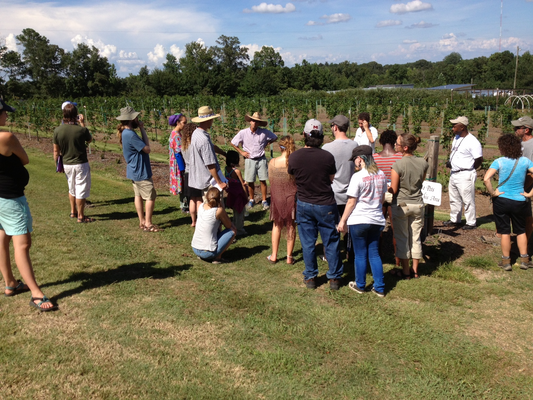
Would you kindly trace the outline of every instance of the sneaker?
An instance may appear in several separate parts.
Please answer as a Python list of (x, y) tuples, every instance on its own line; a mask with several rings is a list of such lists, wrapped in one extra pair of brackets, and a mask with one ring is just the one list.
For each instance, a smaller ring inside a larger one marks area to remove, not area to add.
[(524, 270), (526, 270), (530, 268), (533, 268), (533, 266), (529, 260), (529, 259), (528, 255), (527, 257), (520, 257), (520, 262), (519, 267)]
[(254, 202), (254, 200), (249, 200), (248, 204), (246, 206), (247, 210), (248, 209), (254, 208), (253, 207), (255, 203)]
[(341, 282), (340, 279), (330, 279), (329, 281), (330, 285), (330, 289), (333, 290), (339, 290)]
[(385, 297), (385, 296), (384, 292), (379, 292), (374, 289), (376, 288), (372, 288), (371, 292), (375, 294), (379, 297), (383, 297), (381, 298)]
[(466, 225), (461, 228), (464, 230), (473, 230), (477, 228), (477, 226), (473, 225)]
[(262, 204), (262, 206), (263, 210), (267, 210), (269, 209), (269, 205), (267, 201), (263, 201)]
[(311, 278), (307, 280), (306, 281), (304, 277), (304, 282), (306, 286), (306, 288), (311, 289), (316, 289), (316, 285), (315, 278)]
[(507, 271), (512, 271), (512, 267), (510, 263), (510, 258), (503, 258), (498, 262), (498, 266), (504, 270)]
[(348, 285), (350, 289), (351, 289), (357, 293), (362, 294), (363, 294), (367, 291), (366, 290), (358, 288), (355, 281), (350, 281)]
[(450, 220), (443, 222), (443, 226), (447, 227), (454, 226), (459, 226), (460, 224), (461, 223), (454, 222)]
[(244, 217), (249, 217), (250, 213), (249, 215), (248, 208), (247, 210), (248, 204), (245, 208)]

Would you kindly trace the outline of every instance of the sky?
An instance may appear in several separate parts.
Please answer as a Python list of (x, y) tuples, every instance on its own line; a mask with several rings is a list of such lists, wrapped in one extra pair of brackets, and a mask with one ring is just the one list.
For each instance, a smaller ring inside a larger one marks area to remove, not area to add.
[(415, 0), (411, 1), (379, 0), (300, 0), (265, 2), (250, 0), (141, 1), (137, 0), (119, 1), (80, 0), (73, 2), (11, 0), (1, 4), (0, 39), (12, 50), (22, 51), (15, 38), (26, 28), (31, 28), (65, 50), (70, 52), (80, 43), (93, 45), (116, 66), (119, 77), (137, 73), (141, 67), (160, 68), (168, 52), (179, 58), (183, 56), (186, 43), (198, 41), (207, 46), (214, 46), (221, 35), (238, 37), (242, 46), (247, 47), (250, 57), (263, 46), (271, 46), (282, 55), (285, 65), (290, 67), (305, 60), (312, 63), (339, 63), (343, 61), (362, 63), (374, 61), (384, 64), (401, 64), (418, 60), (440, 61), (451, 52), (459, 52), (464, 59), (489, 55), (500, 50), (500, 16), (502, 8), (501, 51), (507, 50), (533, 53), (533, 0), (502, 0), (487, 0), (482, 1), (460, 0)]

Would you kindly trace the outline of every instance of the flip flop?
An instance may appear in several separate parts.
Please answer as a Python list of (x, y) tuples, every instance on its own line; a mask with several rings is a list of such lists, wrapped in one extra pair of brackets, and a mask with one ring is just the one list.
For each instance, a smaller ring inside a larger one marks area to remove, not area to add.
[(273, 260), (271, 259), (272, 255), (268, 255), (270, 256), (267, 256), (267, 261), (272, 264), (276, 264), (277, 262), (277, 260)]
[(69, 217), (72, 218), (77, 218), (78, 214), (77, 216), (77, 213), (70, 213)]
[(145, 226), (143, 230), (145, 232), (152, 232), (150, 233), (159, 232), (163, 230), (157, 226), (158, 225), (153, 224), (150, 226)]
[(95, 221), (94, 219), (86, 216), (82, 218), (78, 218), (77, 221), (79, 223), (90, 223)]
[(8, 294), (4, 293), (5, 298), (6, 297), (11, 297), (21, 293), (29, 291), (29, 289), (26, 284), (25, 284), (20, 280), (18, 280), (18, 285), (15, 287), (6, 286), (5, 288), (6, 290), (10, 290), (13, 292)]
[(293, 256), (287, 256), (287, 264), (292, 265), (295, 263), (294, 258)]
[[(58, 305), (53, 305), (52, 307), (48, 308), (44, 308), (43, 309), (42, 304), (46, 303), (50, 303), (52, 304), (51, 300), (49, 299), (45, 296), (41, 297), (43, 298), (37, 298), (31, 297), (29, 305), (38, 309), (42, 312), (46, 312), (53, 311), (58, 309)], [(39, 303), (35, 303), (34, 300), (40, 300)]]

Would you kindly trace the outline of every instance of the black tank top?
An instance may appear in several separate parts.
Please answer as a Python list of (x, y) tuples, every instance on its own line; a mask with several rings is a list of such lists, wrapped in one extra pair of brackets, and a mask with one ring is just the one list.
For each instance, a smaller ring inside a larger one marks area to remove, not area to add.
[(24, 196), (24, 190), (29, 181), (29, 174), (19, 158), (14, 153), (8, 157), (0, 154), (0, 197), (10, 199), (16, 198)]

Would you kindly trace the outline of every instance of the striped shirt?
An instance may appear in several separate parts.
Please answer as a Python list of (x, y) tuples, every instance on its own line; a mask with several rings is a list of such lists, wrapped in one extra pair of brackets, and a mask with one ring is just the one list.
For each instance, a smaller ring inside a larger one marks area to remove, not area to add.
[(372, 154), (375, 162), (380, 170), (381, 170), (385, 173), (386, 177), (390, 182), (391, 178), (391, 168), (394, 163), (402, 158), (402, 153), (399, 152), (389, 157), (383, 157), (379, 155), (381, 154), (376, 153)]

